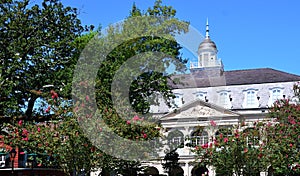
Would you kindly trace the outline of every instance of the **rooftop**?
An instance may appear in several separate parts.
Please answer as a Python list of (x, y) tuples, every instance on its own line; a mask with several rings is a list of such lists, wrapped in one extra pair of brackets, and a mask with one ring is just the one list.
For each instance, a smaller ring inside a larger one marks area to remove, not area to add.
[(259, 68), (257, 69), (234, 70), (230, 71), (221, 71), (217, 69), (213, 70), (200, 70), (194, 73), (189, 74), (177, 75), (172, 78), (180, 79), (181, 84), (169, 84), (174, 88), (193, 88), (223, 86), (237, 85), (258, 84), (268, 83), (289, 82), (300, 81), (300, 76), (277, 70), (269, 68)]

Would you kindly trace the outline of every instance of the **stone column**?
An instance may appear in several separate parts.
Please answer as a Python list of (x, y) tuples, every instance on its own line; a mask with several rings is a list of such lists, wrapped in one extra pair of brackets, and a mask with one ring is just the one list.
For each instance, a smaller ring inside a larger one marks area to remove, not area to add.
[(184, 176), (190, 176), (189, 164), (190, 163), (186, 162), (184, 167), (183, 168), (184, 172)]

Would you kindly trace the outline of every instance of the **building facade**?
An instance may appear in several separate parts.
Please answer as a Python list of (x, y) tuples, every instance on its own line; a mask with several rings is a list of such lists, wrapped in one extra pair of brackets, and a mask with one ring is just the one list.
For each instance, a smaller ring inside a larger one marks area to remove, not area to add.
[[(159, 106), (152, 107), (152, 113), (159, 117), (162, 126), (167, 140), (163, 141), (166, 147), (159, 153), (159, 157), (147, 164), (153, 170), (153, 174), (166, 174), (163, 168), (162, 163), (166, 152), (175, 148), (179, 155), (179, 162), (180, 166), (174, 170), (174, 175), (191, 176), (206, 175), (215, 176), (214, 170), (210, 167), (204, 168), (195, 167), (195, 154), (190, 150), (197, 145), (201, 145), (212, 141), (215, 135), (221, 130), (225, 128), (230, 128), (239, 123), (241, 119), (249, 123), (265, 119), (266, 114), (268, 110), (276, 100), (285, 98), (296, 102), (297, 100), (293, 92), (293, 85), (300, 80), (300, 76), (291, 74), (270, 68), (264, 68), (241, 70), (224, 71), (223, 63), (217, 56), (218, 52), (216, 44), (211, 39), (209, 35), (209, 26), (207, 21), (205, 38), (200, 44), (198, 50), (198, 61), (190, 64), (190, 74), (180, 75), (175, 76), (180, 79), (181, 84), (172, 85), (176, 98), (174, 99), (175, 107), (169, 108), (163, 103)], [(217, 124), (216, 128), (209, 128), (211, 120)], [(200, 126), (205, 130), (201, 133), (196, 133)]]

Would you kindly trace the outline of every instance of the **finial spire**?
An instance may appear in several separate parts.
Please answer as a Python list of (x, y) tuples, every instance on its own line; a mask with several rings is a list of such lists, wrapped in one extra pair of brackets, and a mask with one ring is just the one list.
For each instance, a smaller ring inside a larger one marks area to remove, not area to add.
[(206, 39), (210, 38), (209, 37), (209, 26), (208, 19), (207, 17), (206, 28)]

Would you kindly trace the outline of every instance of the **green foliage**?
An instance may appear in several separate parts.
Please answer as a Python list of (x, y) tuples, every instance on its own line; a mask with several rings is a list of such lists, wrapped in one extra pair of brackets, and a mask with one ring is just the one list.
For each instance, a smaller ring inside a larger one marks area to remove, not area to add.
[(194, 151), (198, 154), (197, 160), (201, 166), (212, 166), (216, 169), (216, 173), (222, 175), (256, 175), (262, 171), (266, 170), (266, 166), (262, 156), (264, 145), (256, 142), (259, 131), (259, 127), (249, 128), (244, 129), (247, 126), (243, 126), (244, 130), (238, 130), (241, 128), (232, 129), (229, 131), (220, 131), (218, 135), (215, 138), (213, 144), (212, 142), (201, 146), (196, 146)]
[[(70, 81), (72, 77), (72, 65), (77, 62), (74, 56), (75, 51), (71, 44), (79, 36), (83, 29), (78, 18), (76, 9), (69, 7), (65, 7), (57, 0), (44, 0), (41, 5), (30, 5), (30, 0), (20, 1), (4, 1), (0, 3), (0, 45), (2, 46), (0, 49), (0, 85), (2, 88), (0, 94), (0, 117), (26, 116), (26, 118), (30, 119), (37, 115), (33, 111), (35, 100), (42, 95), (35, 93), (39, 91), (43, 91), (43, 86), (48, 85), (55, 85), (56, 90), (61, 90), (60, 93), (63, 96), (70, 97)], [(21, 108), (26, 108), (26, 112), (21, 111)]]
[[(69, 7), (64, 7), (59, 0), (44, 0), (41, 5), (35, 5), (31, 6), (29, 0), (24, 1), (6, 1), (0, 3), (0, 45), (5, 47), (0, 47), (0, 85), (3, 89), (0, 93), (0, 118), (11, 119), (1, 127), (5, 132), (5, 144), (22, 149), (26, 154), (31, 154), (30, 159), (35, 159), (39, 167), (53, 167), (63, 169), (68, 175), (79, 174), (82, 169), (88, 174), (93, 168), (102, 168), (106, 170), (114, 170), (118, 173), (128, 175), (142, 169), (138, 161), (128, 161), (110, 156), (97, 148), (97, 143), (89, 138), (85, 130), (92, 130), (91, 135), (100, 135), (106, 137), (104, 123), (115, 133), (122, 138), (134, 141), (146, 141), (160, 136), (159, 124), (151, 123), (151, 117), (147, 116), (143, 118), (125, 110), (119, 115), (113, 107), (112, 95), (116, 96), (119, 92), (112, 92), (111, 87), (114, 77), (121, 66), (132, 57), (143, 54), (137, 61), (133, 60), (136, 70), (125, 70), (120, 79), (126, 80), (127, 75), (135, 78), (122, 83), (129, 84), (129, 100), (133, 108), (137, 113), (146, 114), (149, 110), (151, 99), (155, 99), (154, 95), (159, 91), (169, 105), (173, 94), (168, 84), (171, 75), (167, 73), (167, 68), (173, 64), (178, 72), (184, 71), (186, 60), (181, 57), (179, 51), (182, 47), (173, 39), (176, 34), (187, 31), (189, 24), (174, 18), (176, 12), (171, 7), (163, 6), (159, 0), (155, 3), (154, 7), (143, 13), (134, 6), (128, 18), (121, 24), (109, 27), (105, 34), (92, 32), (82, 35), (82, 31), (92, 29), (82, 27), (78, 18), (76, 9)], [(75, 66), (82, 51), (92, 49), (86, 46), (102, 46), (108, 42), (108, 46), (96, 51), (100, 53), (108, 49), (113, 48), (98, 70), (96, 83), (96, 107), (87, 94), (80, 94), (80, 97), (71, 96), (71, 87), (78, 87), (87, 91), (90, 85), (95, 84), (84, 80), (74, 80), (79, 84), (71, 84)], [(109, 45), (110, 41), (127, 37), (132, 38), (118, 46)], [(44, 101), (38, 111), (33, 111), (34, 104), (39, 97)], [(119, 147), (119, 152), (126, 151), (123, 144), (119, 142), (117, 146), (106, 146), (107, 148), (114, 147)], [(85, 121), (93, 121), (91, 126), (84, 128), (80, 124)], [(99, 36), (98, 44), (90, 45), (90, 40)], [(163, 60), (156, 56), (155, 52), (165, 54)], [(99, 115), (104, 118), (95, 121), (91, 117)], [(127, 151), (139, 150), (139, 144), (136, 147)], [(165, 17), (153, 19), (151, 15)], [(159, 37), (153, 35), (161, 33), (165, 35)], [(83, 108), (84, 114), (76, 113)], [(145, 158), (150, 155), (145, 152)], [(132, 17), (138, 17), (137, 21)], [(179, 62), (174, 62), (175, 58)]]
[(165, 170), (170, 176), (171, 174), (175, 168), (179, 166), (179, 162), (178, 164), (179, 159), (179, 155), (176, 151), (176, 149), (172, 150), (166, 154), (163, 160), (164, 160), (164, 163), (162, 163), (164, 171)]
[(280, 175), (284, 174), (291, 175), (300, 175), (300, 167), (299, 163), (300, 159), (300, 135), (299, 137), (300, 131), (299, 125), (300, 123), (300, 105), (291, 103), (287, 100), (280, 100), (275, 103), (269, 114), (269, 118), (273, 119), (273, 123), (268, 123), (265, 128), (265, 132), (267, 137), (267, 144), (266, 146), (268, 155), (267, 156), (267, 160), (272, 167), (273, 171), (275, 175)]
[[(224, 175), (259, 175), (260, 172), (264, 171), (268, 171), (269, 174), (277, 176), (282, 175), (294, 176), (300, 174), (300, 167), (299, 163), (300, 159), (300, 130), (299, 126), (300, 122), (300, 105), (285, 99), (276, 101), (270, 110), (266, 120), (252, 124), (241, 122), (242, 125), (237, 127), (231, 134), (227, 132), (221, 132), (215, 137), (214, 142), (200, 146), (196, 146), (194, 151), (197, 155), (197, 162), (201, 165), (205, 166), (207, 165), (215, 167), (217, 174)], [(300, 88), (298, 84), (294, 84), (295, 95), (299, 97)]]

